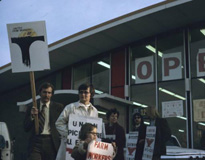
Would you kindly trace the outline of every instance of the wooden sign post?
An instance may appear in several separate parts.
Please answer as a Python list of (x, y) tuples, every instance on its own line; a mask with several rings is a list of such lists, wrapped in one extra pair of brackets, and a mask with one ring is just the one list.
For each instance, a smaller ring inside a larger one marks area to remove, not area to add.
[[(31, 85), (32, 97), (33, 105), (36, 109), (37, 108), (36, 95), (35, 83), (34, 72), (30, 72), (30, 81)], [(37, 114), (34, 118), (35, 122), (35, 133), (38, 134), (39, 134), (39, 125), (38, 116)]]

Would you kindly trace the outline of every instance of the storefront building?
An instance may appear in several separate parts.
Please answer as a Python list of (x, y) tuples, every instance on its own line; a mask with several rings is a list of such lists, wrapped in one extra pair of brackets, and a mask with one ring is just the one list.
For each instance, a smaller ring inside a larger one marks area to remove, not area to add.
[[(127, 133), (131, 130), (131, 117), (134, 112), (139, 111), (143, 114), (144, 109), (148, 106), (156, 106), (161, 116), (166, 118), (174, 135), (178, 138), (183, 147), (194, 148), (202, 148), (201, 143), (201, 139), (205, 131), (205, 15), (203, 7), (205, 4), (204, 0), (185, 1), (181, 0), (169, 0), (136, 12), (87, 30), (83, 32), (54, 43), (49, 46), (51, 66), (52, 72), (37, 73), (36, 87), (38, 87), (41, 82), (48, 81), (54, 84), (58, 90), (76, 90), (81, 83), (91, 83), (95, 86), (97, 95), (110, 95), (109, 101), (116, 102), (120, 104), (121, 121)], [(24, 73), (24, 77), (17, 75), (17, 84), (6, 89), (2, 88), (0, 93), (3, 97), (0, 102), (2, 106), (6, 104), (5, 100), (5, 96), (19, 94), (29, 88), (29, 82)], [(10, 66), (6, 66), (1, 69), (3, 78), (0, 78), (3, 83), (12, 84), (6, 78), (12, 76), (6, 68)], [(106, 107), (106, 103), (96, 102), (99, 111), (105, 112), (112, 106)], [(12, 100), (16, 102), (24, 101), (30, 98), (30, 95), (25, 92), (22, 98), (17, 97)], [(8, 119), (4, 116), (1, 119), (5, 121)], [(24, 119), (21, 114), (19, 119)], [(20, 76), (24, 82), (20, 82)], [(102, 113), (100, 117), (104, 118)], [(19, 88), (18, 92), (15, 88)]]

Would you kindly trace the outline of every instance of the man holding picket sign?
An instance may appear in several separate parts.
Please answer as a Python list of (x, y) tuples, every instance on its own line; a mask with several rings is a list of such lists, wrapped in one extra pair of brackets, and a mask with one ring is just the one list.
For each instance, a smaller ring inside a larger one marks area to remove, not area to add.
[(72, 114), (80, 115), (81, 116), (94, 117), (98, 118), (98, 112), (96, 108), (92, 105), (90, 101), (93, 96), (94, 96), (95, 92), (95, 90), (92, 84), (81, 84), (78, 89), (79, 97), (79, 101), (72, 103), (66, 106), (60, 115), (56, 122), (56, 127), (61, 136), (61, 143), (56, 160), (65, 160), (66, 156), (66, 145), (68, 133), (68, 125), (69, 115)]
[[(40, 101), (38, 103), (37, 108), (32, 106), (32, 105), (27, 107), (26, 115), (25, 117), (24, 124), (24, 128), (26, 132), (31, 132), (30, 140), (28, 145), (29, 156), (29, 160), (55, 160), (60, 143), (60, 138), (55, 126), (55, 122), (62, 111), (63, 110), (63, 106), (62, 104), (51, 101), (51, 98), (54, 93), (54, 86), (50, 83), (47, 82), (42, 84), (39, 88)], [(39, 124), (39, 132), (37, 135), (35, 132), (34, 123), (34, 119), (38, 114)]]
[(50, 101), (51, 98), (54, 92), (54, 88), (52, 84), (46, 83), (41, 86), (39, 90), (40, 97), (40, 102), (36, 103), (36, 95), (35, 84), (34, 71), (41, 71), (50, 69), (50, 65), (49, 58), (46, 31), (45, 21), (38, 21), (36, 22), (17, 23), (11, 24), (7, 24), (8, 35), (11, 57), (11, 64), (13, 73), (24, 72), (30, 72), (30, 78), (33, 104), (28, 107), (27, 106), (27, 110), (24, 122), (24, 127), (25, 131), (31, 131), (31, 135), (29, 143), (29, 160), (55, 160), (58, 148), (59, 141), (59, 136), (57, 131), (55, 127), (55, 122), (59, 115), (63, 109), (63, 105), (61, 104)]

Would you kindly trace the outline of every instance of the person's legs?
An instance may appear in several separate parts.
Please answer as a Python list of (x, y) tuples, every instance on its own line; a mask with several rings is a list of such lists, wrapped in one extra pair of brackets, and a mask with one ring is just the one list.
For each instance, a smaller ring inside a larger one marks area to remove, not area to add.
[(28, 159), (31, 160), (42, 160), (41, 153), (42, 147), (42, 143), (41, 138), (36, 138), (33, 148)]
[(41, 160), (55, 160), (56, 158), (57, 153), (55, 149), (54, 144), (53, 144), (51, 136), (46, 137), (48, 138), (43, 138), (42, 141), (42, 153), (43, 159)]

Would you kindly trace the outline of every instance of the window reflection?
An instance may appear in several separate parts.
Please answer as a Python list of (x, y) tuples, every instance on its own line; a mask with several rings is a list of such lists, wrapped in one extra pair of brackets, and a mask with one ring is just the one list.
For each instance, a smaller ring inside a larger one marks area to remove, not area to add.
[(173, 107), (174, 108), (179, 107), (178, 113), (171, 113), (170, 117), (166, 118), (169, 124), (172, 131), (172, 134), (178, 138), (183, 147), (187, 146), (186, 134), (187, 130), (186, 125), (187, 121), (186, 114), (186, 106), (185, 99), (186, 101), (185, 92), (184, 69), (184, 52), (183, 32), (177, 32), (164, 35), (158, 38), (157, 44), (157, 48), (164, 56), (158, 56), (158, 97), (159, 111), (163, 116), (165, 107), (169, 106), (169, 108)]
[(109, 82), (110, 66), (110, 59), (107, 55), (107, 57), (103, 58), (97, 60), (92, 63), (92, 82), (95, 87), (96, 91), (97, 94), (108, 93), (109, 93)]
[(73, 73), (73, 86), (74, 84), (73, 88), (75, 89), (79, 89), (77, 88), (83, 83), (90, 83), (91, 71), (91, 64), (89, 63), (84, 63), (86, 64), (81, 64), (76, 66), (75, 68), (74, 66)]
[[(200, 112), (199, 109), (200, 106), (203, 107), (203, 101), (205, 104), (205, 70), (203, 71), (203, 67), (205, 68), (202, 64), (202, 68), (198, 67), (201, 65), (200, 62), (203, 64), (204, 63), (203, 59), (202, 62), (199, 57), (199, 54), (203, 54), (205, 50), (205, 24), (204, 26), (197, 28), (193, 29), (190, 31), (191, 37), (191, 46), (190, 44), (191, 51), (190, 55), (191, 71), (192, 82), (191, 85), (192, 92), (193, 110), (193, 126), (194, 132), (193, 130), (194, 138), (194, 148), (197, 148), (204, 149), (204, 146), (202, 142), (204, 133), (205, 133), (205, 122), (204, 124), (205, 117), (204, 119), (202, 118), (201, 120), (202, 113), (202, 111), (200, 115), (196, 115)], [(205, 109), (205, 105), (204, 103), (204, 107)], [(198, 103), (201, 102), (201, 104)], [(202, 72), (199, 71), (201, 70)]]

